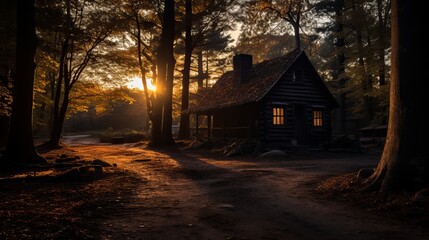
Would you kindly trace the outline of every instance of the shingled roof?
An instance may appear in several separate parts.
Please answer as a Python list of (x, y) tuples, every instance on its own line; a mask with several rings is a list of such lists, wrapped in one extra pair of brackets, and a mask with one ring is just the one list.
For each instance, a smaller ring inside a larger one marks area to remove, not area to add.
[(190, 108), (191, 113), (208, 111), (243, 105), (247, 103), (256, 102), (262, 99), (295, 61), (304, 51), (297, 49), (283, 56), (269, 60), (253, 65), (248, 74), (245, 82), (238, 84), (234, 84), (234, 73), (231, 71), (224, 73), (208, 92), (202, 97), (203, 101), (196, 106)]

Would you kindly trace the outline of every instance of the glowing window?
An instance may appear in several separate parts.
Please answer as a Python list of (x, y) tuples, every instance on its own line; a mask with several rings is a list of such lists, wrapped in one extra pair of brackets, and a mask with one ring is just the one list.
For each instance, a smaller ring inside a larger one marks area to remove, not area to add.
[(273, 125), (284, 125), (285, 121), (285, 113), (284, 108), (280, 107), (274, 107), (273, 110)]
[(314, 126), (318, 127), (323, 126), (323, 112), (320, 110), (314, 110), (313, 113), (313, 126)]

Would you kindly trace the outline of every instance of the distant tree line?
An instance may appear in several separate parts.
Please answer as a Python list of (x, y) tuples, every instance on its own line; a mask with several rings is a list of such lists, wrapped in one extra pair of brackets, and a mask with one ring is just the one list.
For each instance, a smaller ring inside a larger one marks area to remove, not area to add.
[(106, 131), (106, 130), (119, 131), (127, 129), (142, 132), (145, 126), (147, 116), (146, 113), (146, 108), (144, 108), (144, 97), (139, 90), (133, 90), (126, 88), (120, 88), (107, 91), (111, 94), (121, 95), (121, 98), (109, 98), (105, 99), (103, 105), (98, 102), (89, 103), (88, 109), (85, 111), (78, 111), (75, 113), (70, 115), (69, 119), (65, 122), (64, 131), (70, 133), (89, 132), (87, 133)]

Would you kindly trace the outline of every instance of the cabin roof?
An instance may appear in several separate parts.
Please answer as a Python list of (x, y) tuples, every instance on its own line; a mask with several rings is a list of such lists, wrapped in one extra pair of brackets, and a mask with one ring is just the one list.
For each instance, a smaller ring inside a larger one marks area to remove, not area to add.
[[(190, 108), (189, 112), (193, 113), (209, 111), (243, 105), (248, 103), (260, 101), (278, 81), (301, 54), (304, 53), (301, 49), (296, 49), (283, 56), (269, 60), (253, 65), (248, 74), (245, 82), (238, 84), (234, 84), (234, 73), (231, 71), (224, 73), (208, 92), (202, 97), (203, 101), (199, 104)], [(322, 83), (327, 91), (327, 87)], [(334, 102), (336, 101), (332, 98)]]

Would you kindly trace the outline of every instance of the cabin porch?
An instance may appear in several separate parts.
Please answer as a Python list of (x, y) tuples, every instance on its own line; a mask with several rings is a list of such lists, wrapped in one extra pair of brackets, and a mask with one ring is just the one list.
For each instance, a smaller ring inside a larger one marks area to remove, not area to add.
[(258, 123), (258, 104), (254, 103), (234, 107), (211, 110), (191, 114), (190, 126), (191, 136), (195, 138), (220, 139), (253, 139), (258, 138), (259, 134)]

